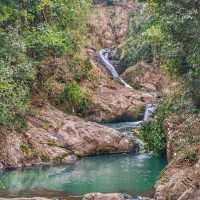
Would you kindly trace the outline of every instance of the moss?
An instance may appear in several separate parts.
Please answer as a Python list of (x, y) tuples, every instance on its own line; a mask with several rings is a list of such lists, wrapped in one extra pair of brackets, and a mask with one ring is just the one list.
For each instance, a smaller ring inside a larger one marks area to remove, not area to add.
[(57, 163), (62, 163), (62, 161), (70, 154), (67, 152), (63, 154), (54, 158), (54, 161)]
[(189, 149), (191, 148), (187, 149), (185, 149), (183, 159), (187, 162), (195, 162), (197, 160), (198, 156), (198, 150), (194, 148)]
[(41, 156), (40, 154), (40, 157), (43, 162), (47, 162), (50, 161), (50, 157), (46, 155), (42, 154)]
[(20, 150), (25, 154), (28, 155), (32, 153), (32, 149), (28, 146), (30, 145), (23, 143), (25, 144), (21, 144), (20, 146)]
[(49, 146), (58, 146), (58, 143), (57, 145), (56, 140), (52, 139), (49, 139), (47, 143)]

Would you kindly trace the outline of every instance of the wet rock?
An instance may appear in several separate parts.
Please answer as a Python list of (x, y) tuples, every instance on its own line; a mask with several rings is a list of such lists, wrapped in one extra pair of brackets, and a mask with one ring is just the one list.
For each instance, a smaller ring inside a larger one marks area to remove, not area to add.
[(121, 200), (132, 199), (132, 197), (130, 195), (118, 193), (110, 193), (106, 194), (102, 193), (88, 193), (90, 194), (85, 194), (82, 200)]
[(91, 112), (87, 114), (86, 118), (89, 120), (98, 122), (107, 121), (112, 121), (116, 119), (129, 118), (133, 119), (133, 118), (137, 119), (138, 117), (144, 110), (145, 105), (154, 101), (154, 96), (145, 92), (141, 92), (136, 90), (127, 88), (115, 82), (115, 84), (110, 84), (106, 83), (102, 85), (100, 85), (94, 94), (92, 98), (93, 105), (94, 105), (92, 110)]
[(4, 168), (11, 168), (35, 165), (66, 163), (71, 163), (75, 162), (78, 156), (84, 156), (103, 153), (131, 152), (134, 147), (134, 140), (113, 129), (92, 122), (86, 121), (77, 117), (67, 115), (53, 107), (49, 105), (36, 111), (36, 115), (28, 118), (29, 129), (24, 133), (18, 134), (6, 133), (1, 130), (0, 145), (0, 159)]

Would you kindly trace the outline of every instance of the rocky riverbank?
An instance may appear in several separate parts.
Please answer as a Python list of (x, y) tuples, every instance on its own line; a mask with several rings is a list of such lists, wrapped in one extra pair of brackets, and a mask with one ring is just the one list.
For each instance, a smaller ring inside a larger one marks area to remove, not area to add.
[(160, 179), (156, 185), (155, 199), (162, 200), (170, 199), (183, 200), (196, 200), (200, 199), (200, 162), (200, 147), (199, 143), (200, 139), (200, 115), (197, 113), (192, 113), (186, 111), (180, 115), (174, 114), (169, 117), (165, 122), (165, 127), (167, 139), (167, 156), (169, 161), (168, 165), (161, 175)]
[(54, 198), (44, 198), (40, 197), (26, 198), (0, 198), (0, 200), (81, 200), (79, 199), (84, 200), (141, 200), (139, 199), (146, 200), (152, 200), (152, 199), (144, 197), (142, 198), (134, 198), (127, 194), (117, 193), (111, 193), (107, 194), (99, 193), (88, 193), (90, 194), (85, 194), (82, 198), (78, 197), (72, 197)]
[(115, 153), (132, 151), (135, 144), (133, 138), (126, 136), (115, 130), (92, 122), (86, 121), (77, 117), (68, 115), (65, 114), (54, 107), (49, 105), (41, 109), (35, 110), (35, 116), (29, 117), (28, 122), (28, 129), (26, 132), (19, 134), (8, 133), (7, 131), (1, 130), (0, 144), (2, 148), (0, 150), (0, 160), (1, 168), (12, 168), (35, 165), (62, 163), (74, 163), (78, 157), (103, 153)]

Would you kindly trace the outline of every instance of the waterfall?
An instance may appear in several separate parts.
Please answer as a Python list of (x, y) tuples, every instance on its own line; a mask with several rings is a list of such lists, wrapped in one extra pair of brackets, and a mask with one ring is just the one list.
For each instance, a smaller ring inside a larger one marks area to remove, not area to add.
[(144, 122), (147, 121), (148, 121), (151, 116), (155, 111), (157, 107), (155, 104), (147, 104), (146, 107), (143, 120)]
[(108, 49), (101, 49), (99, 52), (99, 56), (102, 63), (112, 76), (114, 80), (115, 79), (118, 79), (119, 77), (119, 75), (111, 63), (110, 63), (108, 58), (110, 50)]
[[(98, 53), (99, 58), (101, 62), (105, 67), (110, 74), (112, 75), (113, 79), (119, 80), (124, 86), (131, 89), (132, 87), (123, 80), (119, 75), (114, 66), (110, 63), (109, 58), (109, 53), (112, 51), (109, 49), (101, 49)], [(114, 127), (117, 129), (126, 129), (135, 128), (139, 127), (142, 123), (148, 121), (151, 116), (156, 109), (156, 105), (152, 104), (147, 104), (145, 109), (144, 116), (142, 121), (132, 122), (119, 123), (118, 126), (120, 127)]]
[(98, 54), (99, 57), (101, 62), (105, 67), (110, 74), (112, 75), (113, 79), (118, 80), (120, 82), (126, 87), (131, 89), (132, 87), (123, 80), (119, 75), (114, 66), (110, 63), (109, 58), (109, 53), (112, 51), (109, 49), (101, 49)]

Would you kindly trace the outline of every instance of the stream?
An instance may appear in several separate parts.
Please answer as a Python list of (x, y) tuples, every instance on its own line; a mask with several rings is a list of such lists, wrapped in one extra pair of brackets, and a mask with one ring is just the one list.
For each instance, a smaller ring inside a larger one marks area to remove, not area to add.
[[(12, 170), (0, 171), (0, 197), (44, 196), (48, 197), (63, 196), (78, 196), (92, 192), (117, 192), (130, 194), (134, 197), (141, 195), (151, 196), (155, 182), (159, 178), (159, 174), (166, 164), (166, 160), (156, 156), (152, 153), (145, 153), (143, 150), (143, 143), (139, 139), (135, 139), (140, 147), (140, 152), (133, 154), (123, 154), (103, 155), (87, 157), (83, 158), (74, 164), (72, 165), (67, 165), (39, 167)], [(156, 106), (149, 103), (146, 107), (143, 120), (135, 122), (123, 122), (104, 124), (105, 125), (132, 135), (132, 130), (140, 125), (145, 121), (147, 121), (156, 108)], [(101, 60), (105, 67), (110, 73), (114, 79), (118, 79), (125, 87), (132, 88), (124, 80), (120, 78), (117, 72), (108, 59), (108, 50), (103, 49), (99, 53)]]
[[(65, 197), (78, 196), (92, 192), (106, 192), (110, 193), (115, 192), (126, 193), (136, 197), (142, 195), (151, 196), (153, 191), (153, 187), (156, 181), (159, 177), (160, 171), (166, 166), (166, 160), (156, 156), (152, 153), (145, 153), (143, 150), (143, 142), (137, 138), (136, 141), (140, 147), (139, 153), (103, 155), (87, 157), (83, 158), (74, 164), (72, 165), (67, 165), (39, 167), (12, 170), (0, 171), (0, 196), (7, 197), (41, 196), (48, 197)], [(132, 135), (133, 128), (140, 126), (143, 121), (148, 119), (156, 107), (152, 105), (147, 105), (142, 121), (134, 122), (122, 122), (103, 124), (110, 127), (111, 127), (128, 134)]]

